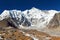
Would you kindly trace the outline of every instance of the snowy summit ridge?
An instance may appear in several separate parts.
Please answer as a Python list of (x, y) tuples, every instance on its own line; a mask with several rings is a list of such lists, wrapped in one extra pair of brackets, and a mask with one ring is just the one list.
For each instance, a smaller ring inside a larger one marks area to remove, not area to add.
[[(0, 17), (0, 21), (4, 19), (10, 18), (14, 20), (14, 24), (15, 23), (18, 25), (22, 25), (33, 26), (34, 29), (34, 27), (39, 28), (43, 28), (47, 26), (45, 25), (49, 25), (48, 24), (52, 18), (53, 18), (55, 14), (60, 12), (60, 11), (52, 10), (41, 10), (33, 7), (32, 9), (23, 11), (19, 10), (6, 10), (1, 13)], [(17, 21), (17, 22), (16, 23), (16, 21)]]

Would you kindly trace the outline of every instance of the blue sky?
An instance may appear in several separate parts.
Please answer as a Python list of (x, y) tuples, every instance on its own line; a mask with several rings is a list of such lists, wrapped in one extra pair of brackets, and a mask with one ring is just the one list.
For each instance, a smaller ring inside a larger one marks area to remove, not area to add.
[(51, 9), (56, 10), (60, 10), (60, 0), (0, 0), (0, 13), (5, 10), (8, 9), (6, 10), (11, 10), (16, 9), (21, 10), (32, 9), (30, 8), (35, 7), (42, 10), (50, 10)]

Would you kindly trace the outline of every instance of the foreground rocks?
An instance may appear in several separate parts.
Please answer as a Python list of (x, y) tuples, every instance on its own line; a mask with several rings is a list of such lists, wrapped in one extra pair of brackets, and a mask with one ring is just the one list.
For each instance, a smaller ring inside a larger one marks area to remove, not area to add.
[[(10, 27), (3, 28), (2, 26), (2, 29), (0, 31), (0, 38), (1, 36), (0, 40), (36, 40), (33, 38), (36, 38), (38, 40), (60, 40), (60, 37), (52, 36), (46, 33), (35, 30), (30, 30), (18, 29)], [(1, 28), (1, 27), (0, 26), (0, 28)]]

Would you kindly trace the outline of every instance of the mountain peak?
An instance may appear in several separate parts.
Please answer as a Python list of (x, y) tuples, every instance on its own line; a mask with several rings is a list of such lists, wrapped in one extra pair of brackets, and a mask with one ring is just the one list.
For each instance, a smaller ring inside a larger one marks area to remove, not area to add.
[(29, 10), (34, 11), (40, 11), (40, 9), (33, 7)]

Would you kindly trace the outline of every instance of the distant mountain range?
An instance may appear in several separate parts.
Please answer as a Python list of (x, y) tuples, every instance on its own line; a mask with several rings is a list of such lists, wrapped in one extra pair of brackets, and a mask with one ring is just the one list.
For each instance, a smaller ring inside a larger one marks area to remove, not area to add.
[(52, 10), (42, 10), (32, 7), (34, 8), (32, 8), (29, 10), (22, 11), (20, 10), (6, 10), (1, 13), (0, 17), (0, 21), (7, 19), (9, 19), (5, 21), (7, 21), (11, 24), (15, 25), (17, 27), (21, 26), (20, 25), (33, 28), (44, 28), (48, 26), (49, 27), (51, 27), (60, 26), (60, 11)]

